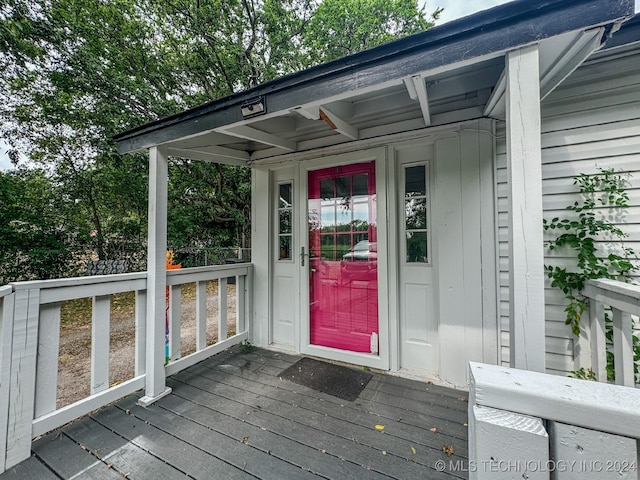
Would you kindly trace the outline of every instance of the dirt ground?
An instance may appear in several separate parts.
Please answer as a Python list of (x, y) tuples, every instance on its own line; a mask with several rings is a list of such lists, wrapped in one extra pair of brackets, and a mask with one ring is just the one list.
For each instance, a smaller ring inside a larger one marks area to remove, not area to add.
[[(90, 395), (91, 365), (91, 299), (87, 298), (64, 303), (62, 307), (61, 324), (60, 351), (58, 369), (57, 407), (60, 408)], [(109, 378), (112, 386), (132, 378), (134, 374), (135, 330), (135, 307), (134, 292), (112, 296), (110, 327), (110, 351)], [(195, 351), (196, 331), (196, 305), (195, 284), (183, 285), (181, 301), (181, 351), (183, 356)], [(207, 345), (217, 342), (218, 320), (218, 296), (217, 281), (207, 283)], [(229, 336), (235, 334), (236, 320), (235, 285), (227, 285), (227, 330)]]

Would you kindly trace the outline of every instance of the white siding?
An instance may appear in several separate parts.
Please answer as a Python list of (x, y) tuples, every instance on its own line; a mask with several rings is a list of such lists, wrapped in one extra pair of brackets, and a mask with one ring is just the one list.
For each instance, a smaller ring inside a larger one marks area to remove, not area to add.
[[(631, 174), (628, 191), (631, 207), (624, 217), (615, 219), (630, 236), (625, 243), (636, 251), (640, 251), (640, 68), (640, 52), (614, 57), (591, 60), (579, 69), (559, 88), (544, 101), (542, 107), (542, 164), (544, 217), (548, 218), (568, 216), (565, 207), (579, 198), (572, 178), (580, 173), (595, 174), (599, 168), (614, 168)], [(504, 366), (509, 364), (508, 217), (508, 191), (506, 167), (505, 127), (503, 123), (497, 126), (496, 172), (498, 215), (499, 269), (500, 360)], [(573, 356), (573, 337), (568, 326), (564, 324), (564, 298), (559, 290), (550, 288), (547, 281), (545, 300), (547, 371), (551, 373), (564, 373), (574, 369)], [(545, 264), (566, 266), (571, 265), (570, 252), (545, 251)]]

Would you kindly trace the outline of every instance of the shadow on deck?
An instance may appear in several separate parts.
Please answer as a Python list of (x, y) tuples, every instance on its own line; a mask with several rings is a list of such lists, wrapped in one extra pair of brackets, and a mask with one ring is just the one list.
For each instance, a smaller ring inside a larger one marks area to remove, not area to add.
[[(462, 467), (467, 464), (467, 393), (383, 374), (375, 374), (357, 400), (350, 402), (280, 379), (279, 374), (301, 357), (264, 350), (243, 354), (235, 347), (167, 379), (174, 393), (145, 409), (136, 404), (137, 397), (133, 395), (50, 433), (34, 442), (31, 458), (1, 475), (0, 479), (55, 479), (59, 478), (134, 479), (278, 479), (315, 478), (336, 479), (433, 479), (468, 478)], [(442, 451), (445, 446), (453, 448), (451, 457)], [(384, 425), (383, 431), (376, 430), (376, 425)]]

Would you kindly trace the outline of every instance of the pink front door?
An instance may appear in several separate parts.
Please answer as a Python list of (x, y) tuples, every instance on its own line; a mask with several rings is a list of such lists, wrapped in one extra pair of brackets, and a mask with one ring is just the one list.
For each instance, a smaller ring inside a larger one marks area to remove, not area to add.
[(378, 312), (375, 162), (369, 162), (325, 169), (309, 172), (308, 184), (309, 192), (308, 204), (310, 272), (309, 282), (310, 314), (310, 338), (311, 344), (358, 352), (378, 353)]

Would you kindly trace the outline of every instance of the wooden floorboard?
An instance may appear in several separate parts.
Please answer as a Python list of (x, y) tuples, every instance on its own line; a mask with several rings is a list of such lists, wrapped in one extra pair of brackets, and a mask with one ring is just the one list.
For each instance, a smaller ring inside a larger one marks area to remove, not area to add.
[[(62, 432), (58, 432), (55, 434), (48, 435), (33, 443), (32, 451), (37, 454), (40, 459), (59, 475), (65, 478), (70, 478), (79, 474), (84, 479), (106, 480), (119, 479), (123, 477), (112, 468), (92, 454), (87, 450), (79, 449), (77, 444)], [(73, 455), (68, 454), (73, 451)]]
[[(265, 350), (242, 354), (235, 347), (173, 376), (166, 381), (174, 392), (146, 409), (136, 404), (141, 391), (34, 441), (32, 458), (0, 476), (0, 479), (118, 479), (259, 479), (396, 480), (468, 478), (463, 471), (438, 472), (433, 466), (440, 460), (463, 465), (467, 458), (467, 396), (464, 392), (375, 372), (371, 381), (353, 403), (282, 379), (278, 375), (299, 360), (299, 356)], [(454, 451), (450, 457), (442, 449), (446, 446)]]
[(32, 455), (30, 458), (9, 469), (0, 475), (3, 480), (30, 480), (34, 479), (43, 480), (57, 480), (60, 478), (45, 466), (39, 459)]

